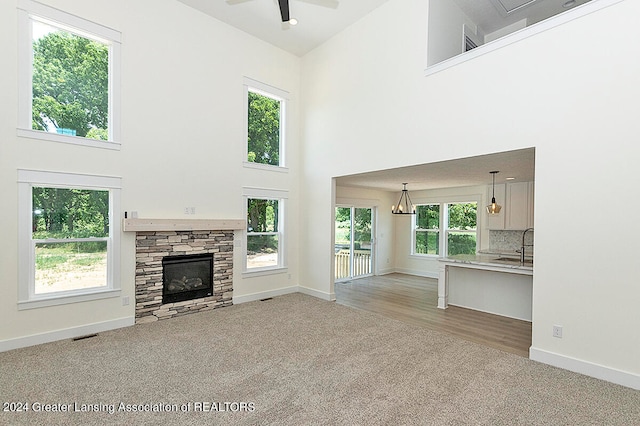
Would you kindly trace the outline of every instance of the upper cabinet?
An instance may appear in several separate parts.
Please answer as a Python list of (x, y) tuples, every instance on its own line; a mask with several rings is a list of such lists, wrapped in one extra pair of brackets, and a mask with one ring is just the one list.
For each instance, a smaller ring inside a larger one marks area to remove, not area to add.
[[(490, 215), (486, 213), (488, 228), (494, 230), (522, 230), (533, 227), (534, 219), (534, 182), (515, 182), (495, 186), (495, 194), (497, 202), (503, 206), (500, 214), (494, 215)], [(490, 184), (488, 187), (488, 200), (491, 200), (493, 189)]]

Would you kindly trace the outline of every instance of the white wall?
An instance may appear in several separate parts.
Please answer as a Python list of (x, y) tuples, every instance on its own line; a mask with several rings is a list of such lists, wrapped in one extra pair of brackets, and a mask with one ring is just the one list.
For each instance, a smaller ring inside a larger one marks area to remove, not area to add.
[(511, 33), (527, 27), (527, 19), (525, 18), (491, 33), (485, 35), (484, 40), (485, 44), (490, 42), (498, 39)]
[[(330, 285), (332, 177), (529, 147), (536, 147), (535, 257), (532, 355), (536, 358), (640, 388), (640, 312), (638, 308), (640, 265), (636, 260), (638, 238), (621, 228), (630, 221), (629, 212), (640, 210), (635, 165), (640, 155), (639, 145), (634, 142), (640, 132), (636, 106), (640, 93), (640, 56), (632, 54), (636, 18), (640, 13), (640, 2), (627, 0), (429, 76), (423, 74), (427, 5), (422, 0), (392, 0), (303, 58), (303, 93), (306, 112), (304, 134), (301, 217), (304, 235), (301, 280), (303, 285), (328, 293)], [(593, 209), (602, 199), (617, 201), (612, 209)], [(563, 325), (564, 333), (562, 340), (552, 336), (552, 325)]]
[[(6, 348), (24, 343), (27, 336), (42, 335), (40, 339), (77, 333), (80, 327), (90, 324), (114, 325), (133, 320), (134, 303), (124, 307), (119, 298), (23, 311), (17, 311), (17, 168), (24, 168), (122, 176), (122, 211), (137, 211), (142, 218), (184, 218), (184, 206), (196, 206), (196, 214), (185, 218), (244, 219), (246, 215), (242, 187), (258, 187), (288, 191), (287, 240), (289, 270), (281, 274), (247, 278), (242, 275), (242, 246), (236, 246), (234, 277), (234, 298), (298, 285), (298, 188), (300, 59), (173, 0), (149, 0), (132, 2), (124, 0), (98, 0), (87, 2), (72, 0), (43, 0), (46, 4), (122, 32), (122, 150), (114, 151), (33, 140), (16, 137), (18, 95), (17, 90), (17, 1), (0, 2), (0, 50), (3, 61), (0, 74), (0, 192), (5, 203), (0, 222), (0, 233), (5, 239), (5, 248), (0, 254), (0, 268), (3, 278), (0, 288), (0, 345)], [(288, 173), (273, 173), (242, 167), (246, 155), (243, 125), (243, 80), (245, 76), (290, 92), (287, 157), (290, 161)], [(124, 232), (121, 247), (122, 271), (122, 295), (134, 300), (134, 234)]]
[(450, 58), (463, 53), (463, 25), (466, 25), (471, 33), (475, 35), (472, 39), (480, 45), (484, 35), (478, 32), (477, 25), (469, 19), (454, 1), (448, 0), (429, 0), (428, 31), (427, 65), (431, 66)]

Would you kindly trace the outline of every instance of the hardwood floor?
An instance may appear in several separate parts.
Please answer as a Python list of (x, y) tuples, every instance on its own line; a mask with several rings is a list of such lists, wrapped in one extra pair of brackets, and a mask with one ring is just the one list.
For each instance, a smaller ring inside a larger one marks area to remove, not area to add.
[(437, 309), (437, 280), (434, 279), (394, 273), (389, 275), (361, 278), (335, 284), (336, 302), (348, 306), (373, 312), (411, 324), (423, 326), (431, 329), (449, 333), (461, 338), (528, 358), (528, 352), (531, 345), (531, 323), (524, 321), (453, 306), (445, 310)]

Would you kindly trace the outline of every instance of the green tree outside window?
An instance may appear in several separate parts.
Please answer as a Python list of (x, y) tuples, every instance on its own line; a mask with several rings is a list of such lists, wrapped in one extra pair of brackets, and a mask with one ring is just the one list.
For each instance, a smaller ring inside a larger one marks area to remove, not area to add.
[(254, 92), (248, 91), (248, 161), (276, 166), (280, 166), (280, 133), (281, 101)]
[(108, 140), (109, 98), (109, 46), (105, 44), (42, 24), (34, 21), (34, 30), (47, 33), (33, 41), (32, 120), (32, 129), (48, 131), (54, 126), (59, 134), (68, 134), (97, 140)]

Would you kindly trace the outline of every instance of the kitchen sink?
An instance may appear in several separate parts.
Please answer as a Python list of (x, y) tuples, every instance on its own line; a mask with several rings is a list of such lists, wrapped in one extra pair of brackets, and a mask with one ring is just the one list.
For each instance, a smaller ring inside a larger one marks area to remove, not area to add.
[[(507, 257), (502, 257), (494, 259), (494, 261), (503, 262), (507, 262), (513, 264), (519, 264), (521, 263), (519, 258)], [(524, 264), (528, 264), (532, 265), (533, 263), (533, 259), (525, 259)]]

